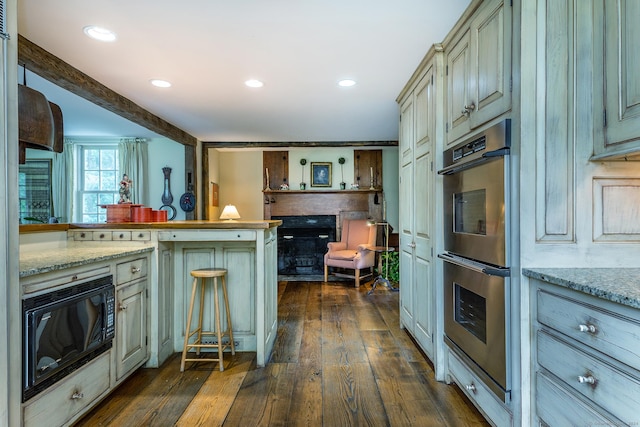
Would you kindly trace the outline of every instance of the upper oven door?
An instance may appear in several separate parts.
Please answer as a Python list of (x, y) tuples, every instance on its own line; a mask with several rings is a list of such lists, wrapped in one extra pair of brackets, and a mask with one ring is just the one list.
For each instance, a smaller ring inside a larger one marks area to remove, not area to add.
[(474, 167), (453, 173), (444, 176), (444, 190), (445, 250), (469, 258), (500, 266), (506, 266), (505, 219), (505, 162), (504, 157), (498, 157)]

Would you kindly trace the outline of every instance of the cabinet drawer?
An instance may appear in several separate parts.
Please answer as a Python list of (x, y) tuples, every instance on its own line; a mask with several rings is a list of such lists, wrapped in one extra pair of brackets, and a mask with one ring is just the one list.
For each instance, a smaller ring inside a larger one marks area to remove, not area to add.
[(538, 331), (538, 364), (562, 380), (573, 390), (602, 407), (615, 416), (626, 422), (640, 421), (640, 416), (637, 411), (640, 406), (640, 380), (624, 373), (595, 355), (588, 354), (573, 346), (568, 342), (542, 331)]
[(112, 232), (108, 231), (93, 231), (92, 234), (92, 240), (97, 241), (111, 241), (112, 239)]
[(112, 234), (112, 240), (117, 241), (126, 241), (131, 240), (131, 231), (113, 231)]
[(147, 258), (140, 258), (135, 260), (118, 264), (116, 268), (116, 286), (139, 278), (146, 277), (147, 273)]
[(131, 240), (138, 241), (147, 241), (151, 239), (151, 235), (150, 231), (132, 231), (131, 234)]
[(608, 355), (636, 369), (640, 369), (640, 322), (630, 318), (563, 296), (539, 290), (537, 294), (537, 309), (538, 322), (558, 331)]
[(44, 276), (39, 275), (33, 277), (38, 281), (21, 280), (23, 294), (28, 294), (48, 290), (55, 287), (89, 280), (108, 275), (111, 271), (110, 266), (103, 266), (89, 270), (78, 270), (74, 269), (70, 270), (65, 270), (60, 274), (48, 274)]
[(64, 425), (79, 414), (95, 400), (109, 389), (110, 381), (110, 350), (89, 363), (26, 403), (23, 410), (24, 426), (59, 426)]
[(93, 240), (93, 235), (91, 231), (74, 231), (72, 234), (74, 240), (79, 241), (89, 241)]
[(476, 377), (473, 373), (457, 355), (450, 350), (448, 359), (450, 375), (452, 375), (462, 391), (471, 399), (478, 408), (482, 408), (482, 412), (488, 416), (494, 425), (503, 426), (512, 426), (512, 417), (510, 412), (484, 384), (483, 382)]
[(594, 410), (592, 405), (584, 402), (577, 396), (565, 389), (559, 384), (549, 377), (541, 373), (536, 373), (536, 412), (539, 419), (543, 425), (554, 426), (609, 426), (624, 425), (620, 421), (606, 418), (606, 416)]

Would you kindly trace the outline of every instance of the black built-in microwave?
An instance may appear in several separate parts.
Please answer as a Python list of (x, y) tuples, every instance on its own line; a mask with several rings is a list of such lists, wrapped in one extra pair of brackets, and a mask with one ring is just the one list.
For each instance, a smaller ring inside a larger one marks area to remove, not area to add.
[(23, 299), (23, 402), (45, 389), (110, 348), (115, 334), (115, 290), (112, 275), (93, 280), (53, 289), (41, 294)]

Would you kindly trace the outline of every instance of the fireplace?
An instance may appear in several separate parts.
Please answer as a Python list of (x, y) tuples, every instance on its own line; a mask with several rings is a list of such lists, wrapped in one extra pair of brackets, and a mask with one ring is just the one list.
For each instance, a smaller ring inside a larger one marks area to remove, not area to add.
[(301, 216), (286, 216), (272, 217), (272, 219), (281, 220), (282, 224), (278, 229), (278, 274), (285, 275), (308, 275), (323, 274), (324, 256), (327, 250), (327, 242), (335, 241), (336, 233), (336, 215), (303, 215)]

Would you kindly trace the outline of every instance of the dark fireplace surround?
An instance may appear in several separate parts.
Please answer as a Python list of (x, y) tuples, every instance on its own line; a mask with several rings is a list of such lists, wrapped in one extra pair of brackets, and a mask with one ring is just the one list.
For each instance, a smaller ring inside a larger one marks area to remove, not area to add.
[(271, 219), (282, 220), (282, 224), (278, 230), (278, 275), (310, 275), (323, 274), (324, 256), (327, 250), (327, 243), (335, 241), (336, 233), (336, 217), (332, 215), (307, 215), (303, 216), (289, 216), (275, 217)]
[(278, 275), (309, 276), (322, 275), (324, 271), (324, 256), (327, 251), (327, 242), (340, 240), (341, 227), (343, 219), (364, 219), (369, 218), (378, 219), (382, 218), (381, 190), (316, 190), (296, 191), (264, 190), (264, 219), (283, 220), (282, 225), (278, 227)]

